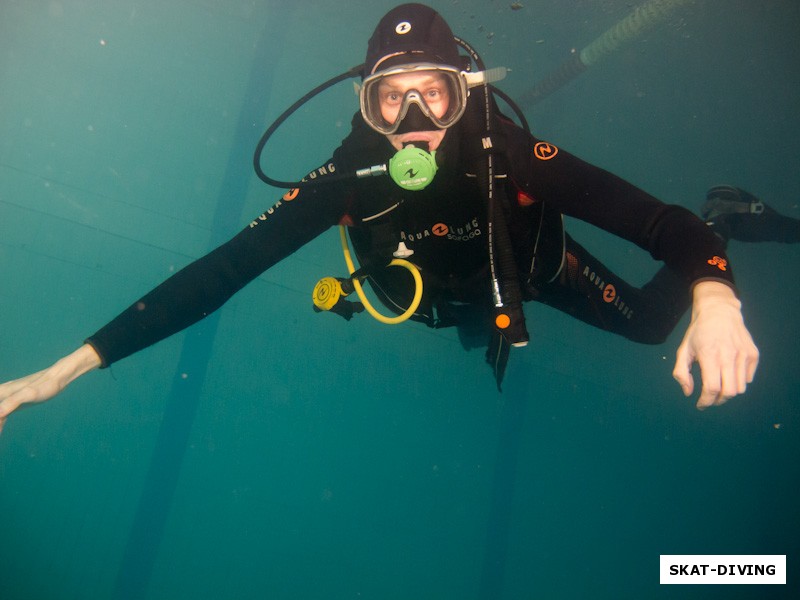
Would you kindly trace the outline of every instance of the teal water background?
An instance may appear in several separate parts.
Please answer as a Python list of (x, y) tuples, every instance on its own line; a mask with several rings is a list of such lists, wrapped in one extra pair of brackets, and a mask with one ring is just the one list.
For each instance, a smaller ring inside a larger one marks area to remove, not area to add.
[[(782, 598), (797, 595), (800, 392), (797, 246), (732, 244), (730, 248), (748, 324), (763, 354), (759, 374), (745, 395), (722, 408), (699, 413), (671, 379), (673, 357), (687, 320), (662, 347), (637, 346), (536, 304), (526, 307), (534, 343), (513, 355), (503, 395), (497, 393), (481, 351), (464, 352), (453, 333), (416, 326), (384, 327), (365, 317), (346, 322), (310, 311), (310, 292), (318, 277), (344, 271), (333, 230), (260, 277), (207, 322), (76, 383), (54, 401), (14, 414), (0, 440), (0, 596), (3, 600), (245, 598), (305, 599)], [(357, 0), (346, 3), (264, 1), (3, 1), (0, 5), (0, 381), (38, 370), (66, 353), (143, 293), (244, 226), (281, 196), (252, 176), (248, 157), (264, 127), (307, 89), (362, 61), (365, 41), (391, 2)], [(783, 213), (800, 219), (800, 64), (797, 59), (800, 6), (795, 0), (708, 2), (691, 3), (527, 113), (536, 134), (626, 178), (662, 199), (699, 210), (705, 190), (718, 183), (740, 184)], [(492, 64), (513, 68), (502, 89), (519, 96), (552, 68), (629, 13), (632, 3), (621, 1), (522, 2), (448, 1), (431, 3)], [(346, 132), (357, 103), (349, 83), (310, 104), (276, 138), (270, 165), (280, 177), (293, 178), (324, 161)], [(659, 554), (787, 554), (789, 586), (658, 586)], [(643, 252), (580, 223), (569, 223), (571, 233), (616, 271), (638, 285), (648, 280), (655, 266)]]

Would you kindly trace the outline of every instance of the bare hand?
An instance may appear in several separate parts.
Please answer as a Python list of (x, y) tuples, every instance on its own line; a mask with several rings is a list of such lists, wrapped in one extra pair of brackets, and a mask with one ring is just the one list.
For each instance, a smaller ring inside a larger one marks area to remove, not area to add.
[(759, 353), (743, 321), (741, 306), (732, 289), (721, 283), (708, 281), (695, 285), (692, 319), (682, 342), (678, 349), (673, 376), (681, 386), (685, 395), (690, 396), (694, 390), (694, 380), (691, 373), (692, 363), (698, 362), (701, 372), (702, 390), (696, 406), (701, 410), (714, 405), (721, 405), (735, 395), (744, 393), (748, 384), (753, 381), (759, 358)]
[(100, 366), (101, 361), (95, 350), (90, 345), (84, 345), (76, 351), (43, 370), (19, 379), (0, 384), (0, 433), (8, 416), (19, 407), (26, 404), (42, 402), (48, 400), (60, 392), (76, 378), (91, 370)]

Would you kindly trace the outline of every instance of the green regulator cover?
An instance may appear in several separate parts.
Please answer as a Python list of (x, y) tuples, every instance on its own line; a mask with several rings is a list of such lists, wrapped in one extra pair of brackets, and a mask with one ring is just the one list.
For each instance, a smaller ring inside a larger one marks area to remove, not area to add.
[(409, 145), (396, 153), (389, 161), (389, 175), (399, 186), (407, 190), (414, 191), (422, 190), (431, 183), (437, 170), (435, 158), (435, 151), (429, 153), (426, 150)]

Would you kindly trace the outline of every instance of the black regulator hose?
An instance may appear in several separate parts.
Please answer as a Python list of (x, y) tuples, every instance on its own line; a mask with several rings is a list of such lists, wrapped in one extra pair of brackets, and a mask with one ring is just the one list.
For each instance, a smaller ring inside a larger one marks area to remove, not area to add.
[[(281, 188), (297, 188), (316, 184), (316, 182), (308, 182), (298, 181), (290, 182), (273, 179), (266, 174), (261, 166), (261, 161), (263, 150), (269, 140), (274, 133), (292, 114), (313, 97), (344, 80), (360, 76), (364, 66), (362, 63), (321, 84), (303, 96), (282, 113), (264, 133), (255, 148), (253, 160), (254, 169), (258, 177), (267, 184)], [(341, 173), (341, 174), (325, 177), (325, 182), (332, 182), (347, 178), (353, 177), (355, 173)]]

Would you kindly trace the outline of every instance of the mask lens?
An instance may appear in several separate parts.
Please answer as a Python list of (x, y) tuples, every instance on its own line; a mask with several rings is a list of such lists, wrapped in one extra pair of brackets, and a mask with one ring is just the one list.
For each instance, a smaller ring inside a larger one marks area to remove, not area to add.
[(462, 116), (466, 103), (466, 83), (461, 73), (454, 69), (426, 65), (409, 68), (396, 68), (365, 79), (360, 93), (362, 114), (368, 124), (377, 131), (384, 134), (390, 134), (396, 132), (412, 105), (416, 105), (419, 109), (433, 124), (435, 128), (444, 129), (454, 124)]

